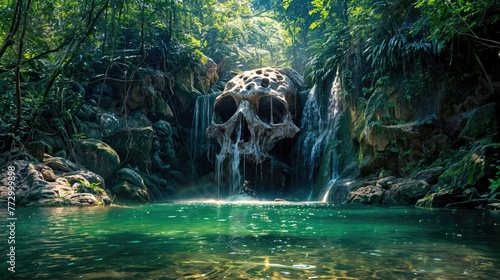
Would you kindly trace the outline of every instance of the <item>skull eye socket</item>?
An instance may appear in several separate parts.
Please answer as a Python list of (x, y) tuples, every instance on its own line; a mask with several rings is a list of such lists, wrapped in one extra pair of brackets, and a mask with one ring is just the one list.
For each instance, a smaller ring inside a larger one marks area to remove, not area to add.
[(214, 106), (214, 115), (213, 119), (215, 123), (220, 124), (227, 122), (236, 112), (237, 110), (237, 106), (235, 101), (233, 97), (229, 96), (226, 96), (219, 100)]
[(259, 101), (259, 106), (258, 115), (260, 119), (264, 122), (268, 124), (277, 124), (283, 122), (287, 112), (286, 106), (278, 99), (274, 97), (270, 96), (263, 96)]

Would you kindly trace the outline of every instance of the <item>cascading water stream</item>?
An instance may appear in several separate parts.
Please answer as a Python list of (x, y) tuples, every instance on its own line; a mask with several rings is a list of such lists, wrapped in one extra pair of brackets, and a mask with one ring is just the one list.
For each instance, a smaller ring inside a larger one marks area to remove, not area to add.
[(312, 186), (314, 182), (314, 176), (317, 167), (320, 154), (320, 137), (322, 129), (324, 126), (320, 111), (319, 104), (317, 100), (317, 88), (315, 85), (308, 94), (306, 102), (304, 107), (300, 126), (302, 133), (298, 140), (296, 152), (297, 156), (295, 170), (299, 171), (301, 172), (296, 172), (297, 176), (296, 180), (298, 185), (301, 187), (308, 186)]
[(320, 193), (319, 199), (323, 202), (327, 202), (332, 189), (339, 177), (338, 154), (337, 146), (339, 145), (340, 141), (337, 136), (338, 129), (340, 125), (340, 116), (339, 112), (341, 108), (341, 100), (339, 94), (341, 90), (340, 79), (339, 74), (337, 69), (336, 76), (332, 84), (329, 99), (328, 107), (327, 128), (324, 132), (325, 136), (320, 139), (325, 142), (326, 145), (334, 145), (327, 149), (323, 157), (329, 157), (330, 163), (330, 180)]
[(229, 188), (230, 192), (229, 195), (237, 195), (242, 185), (241, 173), (239, 168), (240, 162), (240, 151), (239, 142), (242, 141), (243, 123), (243, 116), (239, 115), (238, 125), (237, 126), (238, 128), (237, 133), (236, 140), (232, 148), (233, 152), (231, 156), (230, 169), (230, 175)]
[[(303, 111), (301, 126), (302, 133), (298, 141), (297, 150), (297, 161), (296, 169), (299, 176), (297, 179), (303, 187), (309, 186), (312, 189), (307, 200), (317, 200), (326, 202), (332, 188), (339, 177), (338, 162), (338, 155), (336, 147), (338, 143), (337, 133), (340, 122), (340, 115), (341, 101), (339, 95), (341, 90), (340, 83), (340, 78), (337, 70), (337, 74), (332, 84), (328, 101), (327, 116), (324, 120), (321, 115), (320, 103), (318, 99), (319, 90), (316, 86), (312, 88), (308, 95)], [(329, 157), (329, 182), (318, 191), (313, 187), (315, 178), (314, 177), (320, 167), (320, 165), (326, 158), (324, 157)]]
[[(228, 157), (225, 153), (220, 153), (216, 155), (216, 174), (218, 189), (218, 197), (220, 197), (220, 192), (225, 183), (224, 173), (227, 171), (228, 177), (229, 196), (233, 196), (239, 194), (243, 181), (240, 169), (240, 148), (238, 144), (243, 141), (242, 134), (243, 136), (244, 123), (242, 115), (240, 115), (238, 121), (234, 144), (231, 144), (231, 153)], [(226, 161), (227, 158), (230, 161)], [(227, 166), (227, 170), (224, 167)]]
[(197, 97), (195, 105), (192, 126), (192, 132), (190, 136), (189, 143), (190, 151), (193, 159), (201, 155), (205, 152), (208, 152), (208, 156), (210, 156), (212, 151), (211, 150), (212, 145), (210, 140), (206, 137), (205, 132), (208, 126), (211, 124), (213, 108), (215, 100), (219, 93), (216, 93), (208, 95), (201, 95)]

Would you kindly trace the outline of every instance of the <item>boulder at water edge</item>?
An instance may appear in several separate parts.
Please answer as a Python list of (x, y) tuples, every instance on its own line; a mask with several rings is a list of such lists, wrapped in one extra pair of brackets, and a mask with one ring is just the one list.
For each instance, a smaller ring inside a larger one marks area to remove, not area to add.
[[(73, 205), (77, 206), (92, 205), (100, 205), (109, 204), (111, 201), (104, 188), (104, 179), (100, 176), (87, 170), (81, 169), (76, 171), (66, 172), (59, 170), (54, 170), (46, 164), (34, 163), (23, 160), (16, 160), (11, 162), (0, 170), (0, 178), (2, 178), (0, 185), (0, 205), (7, 206), (8, 196), (8, 166), (14, 167), (14, 179), (16, 189), (15, 194), (16, 206), (56, 206)], [(61, 169), (66, 169), (68, 164), (61, 164)], [(52, 159), (52, 163), (57, 162)], [(61, 163), (66, 160), (60, 160)]]

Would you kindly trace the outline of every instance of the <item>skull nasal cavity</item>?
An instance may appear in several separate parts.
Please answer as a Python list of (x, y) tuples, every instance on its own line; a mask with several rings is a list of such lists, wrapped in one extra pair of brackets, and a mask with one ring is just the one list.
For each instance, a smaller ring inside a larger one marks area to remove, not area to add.
[(227, 122), (236, 112), (237, 110), (237, 106), (235, 101), (233, 97), (229, 96), (226, 96), (219, 100), (214, 106), (214, 119), (213, 119), (215, 123), (220, 124)]
[(274, 97), (270, 96), (263, 96), (259, 101), (259, 105), (258, 114), (259, 118), (264, 122), (268, 124), (277, 124), (283, 122), (287, 112), (285, 105), (278, 99)]
[(237, 129), (233, 130), (231, 134), (231, 140), (234, 142), (239, 141), (248, 142), (252, 139), (252, 135), (249, 129), (248, 124), (245, 118), (241, 117), (238, 124)]
[(268, 78), (264, 78), (263, 80), (262, 78), (261, 86), (265, 88), (266, 88), (268, 87), (270, 82)]

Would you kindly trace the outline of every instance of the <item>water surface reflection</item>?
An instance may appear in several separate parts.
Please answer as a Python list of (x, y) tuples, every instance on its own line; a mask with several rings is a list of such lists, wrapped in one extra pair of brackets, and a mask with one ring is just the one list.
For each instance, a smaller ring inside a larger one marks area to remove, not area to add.
[(28, 279), (271, 279), (496, 279), (500, 274), (500, 268), (494, 265), (500, 260), (499, 248), (500, 216), (498, 212), (443, 210), (427, 210), (411, 208), (339, 207), (330, 204), (296, 203), (219, 203), (186, 202), (167, 204), (137, 205), (123, 207), (51, 208), (18, 208), (16, 277)]

